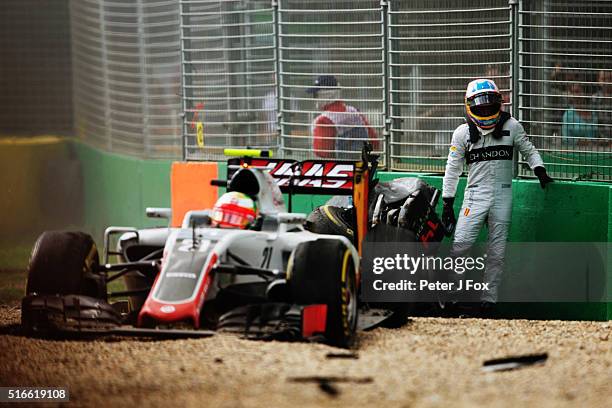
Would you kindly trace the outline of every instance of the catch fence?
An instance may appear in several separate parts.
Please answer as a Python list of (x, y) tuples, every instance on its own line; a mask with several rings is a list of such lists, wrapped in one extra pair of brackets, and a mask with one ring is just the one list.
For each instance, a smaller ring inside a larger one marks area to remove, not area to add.
[[(372, 0), (307, 1), (295, 0), (230, 0), (130, 1), (85, 0), (72, 3), (75, 115), (79, 135), (108, 150), (144, 157), (183, 157), (188, 160), (220, 160), (225, 147), (271, 148), (277, 156), (291, 158), (357, 158), (356, 144), (340, 142), (351, 137), (339, 125), (331, 142), (314, 148), (313, 129), (325, 100), (307, 92), (319, 76), (334, 76), (343, 102), (359, 110), (358, 114), (336, 113), (334, 117), (356, 128), (369, 128), (369, 137), (387, 169), (442, 173), (452, 132), (464, 119), (463, 95), (468, 81), (482, 76), (494, 79), (503, 92), (505, 109), (521, 120), (554, 178), (612, 181), (612, 1), (473, 0), (467, 5), (461, 0), (426, 1)], [(532, 175), (521, 158), (517, 163), (517, 175)]]

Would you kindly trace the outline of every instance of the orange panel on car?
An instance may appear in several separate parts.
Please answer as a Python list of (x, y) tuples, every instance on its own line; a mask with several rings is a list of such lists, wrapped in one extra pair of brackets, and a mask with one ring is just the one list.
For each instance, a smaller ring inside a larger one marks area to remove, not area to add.
[(208, 209), (212, 208), (218, 197), (218, 187), (210, 185), (210, 181), (218, 177), (218, 167), (216, 162), (173, 162), (171, 172), (171, 195), (172, 217), (172, 226), (180, 226), (187, 211)]

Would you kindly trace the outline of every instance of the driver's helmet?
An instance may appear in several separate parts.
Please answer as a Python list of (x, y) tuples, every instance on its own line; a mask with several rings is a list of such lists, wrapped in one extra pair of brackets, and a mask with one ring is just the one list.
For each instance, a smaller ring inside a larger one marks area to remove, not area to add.
[(239, 228), (243, 229), (247, 228), (253, 224), (257, 216), (258, 212), (254, 201), (248, 195), (238, 192), (227, 192), (219, 198), (213, 208), (211, 217), (213, 226), (224, 228)]
[(474, 124), (482, 129), (493, 129), (499, 120), (502, 104), (502, 96), (495, 82), (489, 79), (477, 79), (468, 84), (465, 96), (465, 104), (468, 117)]

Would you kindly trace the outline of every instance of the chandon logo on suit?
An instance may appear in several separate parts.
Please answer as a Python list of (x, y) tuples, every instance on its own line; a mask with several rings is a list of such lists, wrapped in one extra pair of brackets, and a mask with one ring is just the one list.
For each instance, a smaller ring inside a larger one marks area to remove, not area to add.
[(513, 156), (513, 146), (507, 145), (498, 145), (496, 146), (490, 146), (482, 148), (474, 149), (468, 152), (466, 156), (466, 162), (469, 164), (477, 162), (485, 161), (498, 160), (512, 160)]

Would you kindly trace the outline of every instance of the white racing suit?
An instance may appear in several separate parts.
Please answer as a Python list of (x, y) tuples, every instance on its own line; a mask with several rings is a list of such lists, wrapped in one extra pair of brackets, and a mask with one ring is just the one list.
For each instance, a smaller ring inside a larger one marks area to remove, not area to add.
[(494, 138), (492, 133), (483, 134), (482, 130), (478, 128), (480, 139), (475, 143), (471, 144), (468, 124), (461, 125), (454, 131), (443, 180), (443, 197), (455, 197), (459, 177), (463, 171), (464, 161), (468, 166), (468, 180), (461, 209), (457, 223), (451, 252), (452, 256), (463, 256), (467, 254), (478, 237), (480, 229), (486, 220), (488, 227), (488, 246), (485, 267), (484, 282), (489, 283), (489, 290), (482, 293), (481, 302), (496, 302), (498, 287), (502, 276), (506, 243), (511, 218), (513, 165), (516, 147), (521, 152), (532, 170), (539, 166), (544, 167), (541, 157), (527, 136), (521, 124), (515, 118), (510, 118), (503, 124), (501, 138)]

